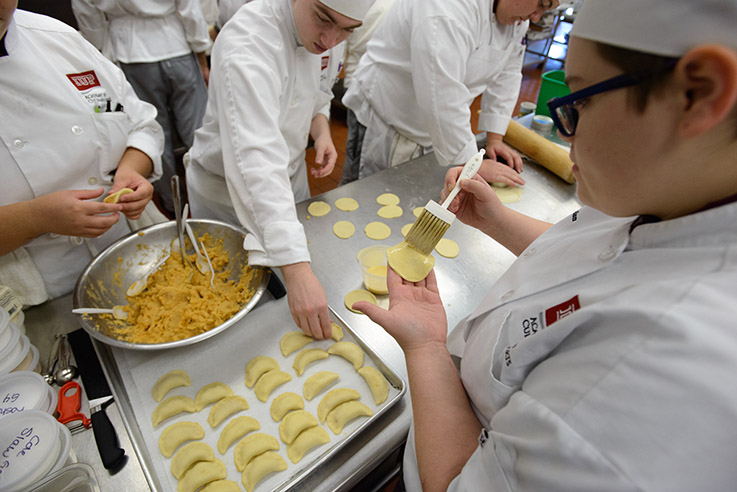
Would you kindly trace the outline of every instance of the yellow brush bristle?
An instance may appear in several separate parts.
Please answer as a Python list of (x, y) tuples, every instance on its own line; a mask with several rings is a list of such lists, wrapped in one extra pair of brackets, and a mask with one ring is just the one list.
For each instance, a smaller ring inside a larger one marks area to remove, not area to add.
[(405, 240), (410, 245), (424, 254), (429, 255), (451, 225), (425, 209), (419, 216), (407, 234)]

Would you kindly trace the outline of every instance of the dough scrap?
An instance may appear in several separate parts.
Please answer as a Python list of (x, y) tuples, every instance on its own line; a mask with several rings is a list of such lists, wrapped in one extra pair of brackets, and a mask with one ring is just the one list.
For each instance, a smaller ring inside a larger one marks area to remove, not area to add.
[(387, 250), (387, 257), (389, 265), (394, 270), (404, 279), (411, 282), (417, 282), (425, 278), (433, 267), (435, 263), (435, 258), (430, 254), (426, 255), (414, 248), (404, 241), (392, 247)]
[(415, 223), (411, 223), (404, 225), (401, 229), (401, 233), (405, 238), (411, 228), (414, 224)]
[(279, 369), (279, 365), (276, 360), (271, 357), (265, 356), (256, 356), (246, 365), (245, 374), (245, 385), (251, 389), (260, 377), (267, 372), (273, 369)]
[(318, 426), (317, 420), (312, 414), (305, 410), (297, 410), (286, 415), (279, 425), (279, 432), (281, 440), (286, 444), (290, 444), (296, 439), (299, 434), (308, 428)]
[(287, 464), (280, 455), (272, 451), (269, 451), (254, 458), (246, 467), (242, 475), (242, 483), (248, 492), (252, 492), (256, 485), (266, 476), (271, 473), (286, 470)]
[(336, 341), (340, 341), (343, 337), (344, 336), (342, 327), (333, 322), (331, 322), (331, 338)]
[(435, 251), (442, 256), (448, 258), (454, 258), (458, 256), (460, 250), (458, 244), (454, 241), (450, 239), (445, 238), (441, 238), (437, 245), (435, 247)]
[(318, 406), (317, 412), (320, 423), (324, 423), (328, 414), (332, 410), (338, 405), (347, 401), (356, 400), (360, 399), (360, 394), (356, 390), (348, 388), (338, 388), (330, 391), (322, 398)]
[(372, 410), (364, 404), (356, 400), (352, 400), (340, 404), (328, 413), (326, 421), (328, 426), (335, 434), (339, 434), (347, 423), (361, 416), (372, 416), (373, 414)]
[(199, 423), (186, 421), (175, 423), (165, 428), (159, 438), (158, 444), (161, 454), (167, 458), (171, 457), (175, 450), (183, 443), (187, 441), (200, 439), (204, 438), (204, 431)]
[(201, 487), (211, 482), (218, 480), (225, 479), (227, 475), (226, 467), (223, 462), (216, 458), (212, 461), (201, 461), (196, 463), (183, 474), (178, 483), (177, 492), (194, 492)]
[(402, 208), (397, 205), (387, 205), (380, 208), (377, 213), (378, 216), (387, 219), (397, 218), (402, 216), (403, 212)]
[(291, 375), (278, 369), (274, 369), (263, 375), (257, 382), (254, 387), (254, 391), (258, 399), (262, 402), (266, 402), (269, 396), (274, 389), (282, 384), (286, 383), (292, 379)]
[(232, 389), (227, 385), (221, 382), (214, 382), (206, 385), (198, 391), (195, 397), (195, 410), (198, 412), (211, 403), (219, 401), (226, 397), (234, 395)]
[(178, 414), (186, 412), (191, 413), (195, 413), (195, 405), (193, 400), (186, 396), (177, 395), (167, 398), (159, 403), (152, 413), (152, 424), (154, 428), (158, 426), (163, 421)]
[(357, 372), (361, 375), (368, 385), (374, 398), (375, 404), (378, 405), (384, 402), (388, 395), (388, 382), (381, 372), (377, 369), (371, 366), (365, 366), (358, 369)]
[(302, 375), (309, 364), (316, 361), (328, 358), (329, 354), (325, 350), (318, 348), (309, 348), (301, 351), (296, 356), (292, 367), (298, 376)]
[(237, 396), (229, 396), (224, 398), (219, 401), (212, 407), (208, 416), (208, 422), (213, 428), (218, 426), (221, 422), (234, 413), (248, 409), (249, 405), (244, 397), (236, 395)]
[(524, 192), (524, 188), (517, 186), (510, 186), (505, 184), (499, 183), (490, 183), (492, 188), (501, 202), (504, 203), (515, 203), (520, 201)]
[(388, 238), (391, 234), (391, 229), (385, 224), (381, 222), (371, 222), (366, 225), (364, 231), (367, 237), (371, 239), (378, 240), (382, 240)]
[(359, 208), (359, 204), (355, 199), (347, 197), (343, 197), (345, 198), (340, 198), (335, 201), (335, 206), (339, 209), (343, 211), (353, 211)]
[(277, 439), (271, 435), (263, 433), (255, 433), (243, 438), (236, 446), (234, 453), (234, 461), (237, 471), (242, 472), (251, 460), (255, 457), (265, 452), (272, 450), (278, 450), (280, 445)]
[(378, 204), (385, 205), (394, 205), (399, 204), (400, 200), (398, 196), (392, 193), (385, 193), (376, 198)]
[(425, 209), (424, 205), (413, 209), (413, 214), (415, 217), (419, 217)]
[(331, 209), (329, 204), (323, 201), (315, 201), (310, 203), (307, 210), (311, 215), (317, 217), (327, 215)]
[(353, 236), (355, 232), (355, 226), (351, 222), (347, 221), (339, 221), (334, 224), (333, 229), (334, 234), (338, 237), (342, 239), (347, 239)]
[(134, 190), (127, 188), (122, 188), (122, 189), (104, 198), (103, 203), (110, 203), (117, 204), (119, 201), (121, 196), (134, 192)]
[(303, 458), (305, 453), (315, 447), (329, 442), (330, 438), (327, 432), (320, 426), (316, 426), (307, 429), (298, 435), (292, 443), (287, 445), (287, 455), (294, 464), (298, 463)]
[(309, 343), (313, 341), (313, 338), (305, 334), (301, 331), (293, 331), (284, 335), (280, 340), (280, 348), (284, 357), (286, 357), (293, 352), (300, 349)]
[(309, 377), (305, 382), (303, 386), (303, 395), (307, 400), (311, 400), (318, 394), (332, 383), (338, 379), (339, 375), (336, 373), (329, 371), (320, 371)]
[(270, 413), (273, 420), (277, 422), (281, 421), (285, 415), (294, 410), (300, 410), (304, 409), (304, 402), (301, 396), (292, 392), (285, 392), (274, 399), (271, 406)]
[(152, 388), (152, 395), (155, 401), (160, 402), (167, 393), (176, 387), (185, 386), (190, 386), (191, 382), (190, 378), (186, 371), (182, 370), (172, 370), (159, 378)]
[(220, 454), (224, 454), (231, 445), (237, 440), (241, 438), (250, 432), (260, 429), (260, 425), (257, 420), (249, 416), (241, 416), (233, 419), (225, 426), (220, 435), (217, 445)]
[(367, 290), (362, 289), (358, 289), (350, 292), (345, 296), (344, 301), (345, 306), (351, 311), (358, 314), (364, 314), (359, 311), (352, 308), (353, 304), (360, 301), (367, 301), (375, 305), (377, 304), (377, 300), (373, 293)]
[(224, 479), (222, 480), (217, 480), (209, 483), (205, 486), (198, 491), (200, 492), (241, 492), (240, 486), (236, 482), (231, 480)]
[(363, 365), (364, 357), (363, 352), (359, 346), (352, 342), (347, 341), (335, 342), (327, 351), (328, 354), (341, 356), (348, 361), (353, 364), (354, 369), (358, 370)]
[(195, 463), (201, 461), (214, 461), (214, 454), (211, 447), (207, 443), (200, 441), (196, 441), (188, 444), (181, 448), (173, 457), (170, 468), (172, 475), (179, 480), (185, 472)]

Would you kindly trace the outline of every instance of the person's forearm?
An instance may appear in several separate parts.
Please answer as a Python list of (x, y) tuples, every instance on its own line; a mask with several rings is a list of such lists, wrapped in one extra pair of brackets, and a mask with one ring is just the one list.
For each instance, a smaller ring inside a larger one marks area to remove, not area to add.
[(473, 411), (462, 383), (445, 345), (439, 344), (415, 349), (405, 354), (410, 387), (415, 434), (415, 446), (423, 491), (446, 490), (453, 478), (457, 476), (478, 445), (478, 437), (482, 428)]
[(0, 256), (7, 254), (26, 244), (44, 232), (42, 225), (42, 221), (38, 220), (40, 216), (35, 212), (36, 201), (34, 200), (14, 203), (6, 206), (0, 207)]
[(539, 236), (552, 226), (550, 223), (538, 220), (508, 208), (504, 207), (499, 215), (493, 220), (488, 221), (481, 230), (486, 234), (491, 237), (513, 253), (518, 256)]
[(125, 172), (134, 172), (144, 177), (148, 177), (153, 170), (153, 163), (147, 154), (133, 147), (128, 147), (124, 153), (119, 163), (116, 173)]
[(321, 137), (326, 136), (330, 136), (329, 120), (321, 113), (312, 118), (310, 129), (310, 134), (313, 140), (317, 140)]

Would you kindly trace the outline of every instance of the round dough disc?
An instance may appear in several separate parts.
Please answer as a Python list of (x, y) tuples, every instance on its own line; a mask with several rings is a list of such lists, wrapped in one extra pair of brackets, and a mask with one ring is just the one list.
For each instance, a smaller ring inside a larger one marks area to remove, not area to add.
[(388, 205), (380, 208), (377, 213), (378, 216), (387, 219), (395, 218), (400, 217), (403, 213), (402, 208), (396, 205)]
[(418, 218), (424, 209), (424, 207), (417, 207), (413, 209), (413, 215)]
[(411, 228), (414, 224), (415, 223), (409, 223), (411, 224), (407, 224), (401, 228), (401, 234), (406, 237), (407, 234)]
[(459, 252), (459, 248), (458, 244), (454, 241), (446, 238), (442, 238), (435, 247), (435, 251), (442, 256), (449, 258), (454, 258), (458, 256)]
[(313, 216), (317, 216), (317, 217), (326, 215), (330, 211), (331, 207), (328, 203), (321, 201), (316, 201), (309, 204), (307, 211)]
[(345, 198), (340, 198), (335, 201), (335, 205), (339, 210), (346, 211), (353, 211), (359, 208), (359, 204), (356, 200), (352, 198), (344, 197)]
[(365, 228), (365, 233), (368, 238), (378, 240), (382, 240), (388, 238), (391, 234), (391, 229), (385, 224), (381, 222), (372, 222), (367, 224)]
[(339, 221), (334, 224), (333, 229), (334, 234), (338, 237), (342, 239), (346, 239), (351, 237), (355, 232), (355, 226), (351, 222), (347, 221)]
[(511, 186), (504, 184), (492, 183), (492, 188), (495, 192), (497, 196), (502, 203), (515, 203), (520, 201), (524, 190), (523, 188), (516, 186)]
[(346, 307), (351, 311), (358, 314), (364, 314), (359, 311), (353, 309), (352, 307), (354, 303), (361, 301), (367, 301), (375, 305), (377, 304), (377, 300), (373, 293), (367, 290), (362, 289), (358, 289), (350, 292), (345, 296), (344, 301)]
[(376, 198), (376, 202), (382, 205), (396, 205), (401, 201), (397, 195), (390, 193), (385, 193)]

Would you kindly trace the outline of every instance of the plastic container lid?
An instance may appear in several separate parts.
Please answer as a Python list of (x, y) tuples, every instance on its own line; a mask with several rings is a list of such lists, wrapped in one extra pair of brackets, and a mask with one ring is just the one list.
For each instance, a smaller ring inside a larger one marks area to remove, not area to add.
[(0, 373), (5, 373), (16, 366), (17, 362), (12, 367), (6, 368), (3, 372), (2, 368), (6, 366), (10, 366), (10, 363), (15, 360), (23, 348), (21, 338), (20, 340), (21, 335), (17, 327), (11, 323), (6, 330), (10, 332), (10, 336), (6, 344), (0, 347)]
[(36, 371), (36, 369), (39, 365), (39, 359), (40, 357), (38, 349), (32, 344), (29, 344), (29, 350), (27, 356), (10, 372), (25, 371)]
[[(18, 332), (20, 336), (15, 350), (14, 350), (2, 360), (0, 360), (0, 374), (8, 373), (15, 369), (25, 359), (29, 352), (31, 343), (27, 336), (22, 335)], [(13, 329), (17, 331), (19, 330), (13, 325)]]
[(55, 412), (58, 395), (46, 382), (43, 377), (33, 371), (19, 371), (0, 376), (0, 417), (2, 417), (29, 410), (39, 410), (51, 414)]
[(29, 492), (99, 492), (100, 488), (97, 478), (91, 466), (85, 463), (75, 463), (64, 467), (57, 471), (46, 476), (32, 487)]
[(24, 321), (25, 321), (25, 313), (21, 310), (17, 310), (15, 314), (10, 318), (10, 322), (14, 324), (18, 327), (21, 334), (25, 334), (26, 333)]
[(7, 492), (13, 492), (25, 490), (31, 485), (55, 469), (59, 469), (64, 463), (59, 463), (61, 455), (69, 455), (69, 449), (71, 442), (70, 434), (67, 428), (59, 423), (50, 414), (37, 410), (28, 410), (23, 412), (7, 416), (0, 419), (0, 448), (3, 460), (0, 470), (0, 490)]
[(10, 338), (12, 331), (9, 329), (10, 325), (9, 317), (8, 313), (4, 309), (0, 308), (0, 350), (6, 346)]

